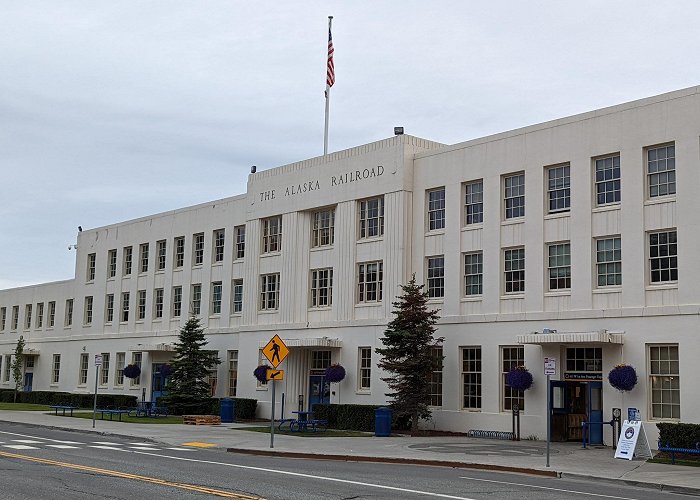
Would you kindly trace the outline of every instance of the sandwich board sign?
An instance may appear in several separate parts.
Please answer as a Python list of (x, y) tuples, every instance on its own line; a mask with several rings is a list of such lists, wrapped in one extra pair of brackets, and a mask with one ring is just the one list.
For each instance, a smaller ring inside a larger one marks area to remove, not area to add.
[(634, 456), (649, 458), (653, 457), (652, 456), (648, 440), (642, 422), (634, 420), (625, 420), (623, 424), (620, 437), (614, 457), (623, 459), (632, 460)]

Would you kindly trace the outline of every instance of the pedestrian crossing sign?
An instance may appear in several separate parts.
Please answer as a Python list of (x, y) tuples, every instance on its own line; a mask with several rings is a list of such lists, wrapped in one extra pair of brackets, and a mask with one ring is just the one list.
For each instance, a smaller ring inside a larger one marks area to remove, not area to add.
[(264, 356), (268, 359), (275, 369), (289, 354), (289, 350), (282, 340), (277, 334), (267, 343), (263, 350)]

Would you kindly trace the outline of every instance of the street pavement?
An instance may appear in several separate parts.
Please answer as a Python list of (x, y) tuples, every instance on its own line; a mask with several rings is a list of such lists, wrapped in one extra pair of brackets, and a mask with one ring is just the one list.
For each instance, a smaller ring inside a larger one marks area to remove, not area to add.
[(13, 422), (46, 427), (145, 439), (174, 446), (182, 445), (215, 447), (236, 453), (358, 461), (373, 461), (423, 464), (529, 473), (595, 480), (622, 481), (628, 484), (687, 494), (700, 495), (700, 468), (684, 466), (646, 463), (643, 459), (627, 460), (615, 459), (612, 447), (590, 447), (583, 449), (580, 443), (552, 443), (550, 450), (550, 467), (546, 461), (546, 443), (541, 441), (507, 441), (450, 436), (428, 437), (395, 436), (389, 437), (309, 437), (274, 434), (274, 448), (270, 447), (270, 434), (242, 430), (252, 424), (244, 423), (223, 424), (218, 426), (188, 425), (129, 424), (98, 419), (94, 430), (90, 419), (64, 417), (35, 411), (0, 411), (0, 422)]

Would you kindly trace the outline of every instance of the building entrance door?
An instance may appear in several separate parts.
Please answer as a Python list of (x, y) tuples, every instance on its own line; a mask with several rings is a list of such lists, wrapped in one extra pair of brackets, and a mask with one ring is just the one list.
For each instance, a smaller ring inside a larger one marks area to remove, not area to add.
[(551, 428), (552, 441), (581, 441), (583, 437), (582, 422), (590, 422), (594, 424), (589, 427), (589, 433), (590, 444), (602, 444), (602, 438), (603, 434), (601, 422), (603, 417), (602, 404), (602, 382), (596, 381), (581, 382), (575, 381), (551, 381), (551, 406), (550, 411), (552, 415)]
[(154, 363), (152, 366), (152, 381), (151, 388), (152, 392), (151, 397), (151, 401), (156, 402), (159, 397), (167, 395), (167, 390), (168, 376), (161, 372), (161, 367), (164, 366), (164, 363)]
[(330, 404), (330, 385), (325, 379), (323, 370), (312, 370), (309, 379), (309, 388), (308, 411), (312, 411), (314, 404)]
[(25, 373), (24, 378), (24, 389), (23, 387), (24, 392), (31, 392), (32, 390), (33, 378), (33, 373), (29, 372), (31, 373)]

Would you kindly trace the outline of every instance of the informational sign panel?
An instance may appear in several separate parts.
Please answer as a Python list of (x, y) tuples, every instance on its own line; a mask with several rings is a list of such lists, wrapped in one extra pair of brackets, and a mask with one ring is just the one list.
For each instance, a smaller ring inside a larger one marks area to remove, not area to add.
[(103, 363), (103, 358), (102, 354), (96, 354), (95, 357), (95, 366), (101, 366)]
[(641, 419), (641, 415), (639, 409), (633, 407), (629, 407), (628, 410), (628, 421), (640, 421)]
[(266, 380), (283, 380), (284, 378), (284, 371), (282, 370), (272, 369), (268, 369), (266, 372)]
[(632, 460), (635, 455), (641, 457), (651, 457), (651, 451), (649, 446), (648, 439), (646, 435), (641, 421), (633, 421), (625, 420), (622, 426), (622, 430), (615, 454), (615, 458), (619, 458)]
[(289, 349), (278, 335), (275, 335), (264, 348), (263, 351), (264, 356), (268, 359), (274, 368), (277, 368), (280, 363), (286, 358), (289, 353)]
[(547, 375), (556, 375), (556, 358), (545, 357), (544, 360), (544, 374)]

